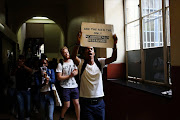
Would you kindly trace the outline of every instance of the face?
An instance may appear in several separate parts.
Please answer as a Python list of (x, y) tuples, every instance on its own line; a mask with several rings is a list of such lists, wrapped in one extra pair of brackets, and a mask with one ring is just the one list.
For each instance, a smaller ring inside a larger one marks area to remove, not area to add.
[(69, 59), (70, 57), (70, 55), (68, 49), (64, 49), (62, 53), (63, 58), (65, 59)]
[(43, 60), (42, 63), (43, 66), (46, 67), (48, 66), (48, 64), (47, 60)]
[(94, 49), (93, 47), (86, 47), (84, 53), (85, 59), (90, 59), (94, 58), (95, 54)]
[(18, 59), (18, 64), (24, 64), (25, 60), (26, 59)]

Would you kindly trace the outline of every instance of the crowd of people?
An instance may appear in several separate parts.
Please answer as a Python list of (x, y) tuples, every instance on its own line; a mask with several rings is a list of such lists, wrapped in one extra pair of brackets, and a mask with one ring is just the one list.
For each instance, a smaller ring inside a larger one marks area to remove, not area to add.
[[(102, 72), (104, 66), (111, 63), (115, 61), (117, 57), (117, 49), (116, 47), (117, 39), (116, 35), (113, 35), (114, 41), (114, 46), (111, 58), (101, 58), (95, 59), (95, 52), (93, 47), (82, 47), (83, 54), (82, 58), (77, 57), (80, 45), (80, 39), (83, 33), (79, 32), (77, 36), (77, 42), (74, 47), (71, 57), (67, 46), (63, 47), (60, 52), (63, 58), (58, 63), (56, 58), (48, 62), (48, 58), (44, 55), (40, 59), (37, 57), (27, 60), (24, 55), (19, 55), (15, 69), (11, 73), (11, 79), (16, 83), (13, 88), (10, 89), (10, 92), (13, 99), (11, 104), (13, 111), (16, 107), (17, 115), (18, 120), (30, 120), (32, 111), (39, 112), (41, 120), (53, 120), (53, 117), (55, 105), (55, 101), (54, 90), (57, 90), (61, 98), (63, 105), (59, 115), (59, 120), (63, 120), (70, 105), (71, 100), (75, 108), (76, 120), (105, 120), (105, 104), (103, 100), (104, 93), (103, 91)], [(77, 81), (77, 77), (80, 81), (80, 85)]]

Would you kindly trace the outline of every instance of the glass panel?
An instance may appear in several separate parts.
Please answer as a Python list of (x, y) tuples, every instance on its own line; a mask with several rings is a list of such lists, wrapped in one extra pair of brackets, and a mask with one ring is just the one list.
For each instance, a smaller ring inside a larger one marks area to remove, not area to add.
[(140, 43), (139, 28), (139, 20), (132, 23), (128, 24), (127, 25), (127, 29), (126, 32), (127, 30), (126, 38), (127, 36), (126, 41), (126, 45), (127, 51), (130, 50), (135, 50), (140, 49)]
[(127, 52), (128, 58), (128, 76), (132, 77), (141, 78), (141, 64), (140, 60), (141, 60), (140, 50), (135, 50), (137, 51), (129, 51)]
[(143, 27), (142, 26), (143, 30), (143, 40), (144, 44), (149, 44), (147, 45), (142, 47), (145, 48), (158, 47), (163, 46), (163, 29), (162, 16), (161, 12), (162, 13), (162, 11), (160, 12), (156, 12), (156, 13), (149, 15), (143, 18), (143, 25), (142, 23)]
[(125, 5), (126, 9), (125, 7), (126, 17), (126, 21), (125, 19), (126, 23), (133, 21), (137, 19), (139, 19), (139, 0), (126, 0), (126, 7)]
[(169, 12), (169, 8), (167, 8), (166, 11), (166, 21), (167, 35), (167, 46), (170, 46), (170, 25)]
[(144, 16), (156, 11), (160, 9), (162, 9), (162, 0), (142, 0), (142, 16)]
[(156, 48), (146, 49), (144, 50), (145, 54), (145, 74), (146, 78), (144, 79), (158, 82), (164, 82), (164, 66), (163, 51), (163, 47), (158, 47), (160, 48)]
[(169, 6), (169, 0), (166, 0), (166, 7)]

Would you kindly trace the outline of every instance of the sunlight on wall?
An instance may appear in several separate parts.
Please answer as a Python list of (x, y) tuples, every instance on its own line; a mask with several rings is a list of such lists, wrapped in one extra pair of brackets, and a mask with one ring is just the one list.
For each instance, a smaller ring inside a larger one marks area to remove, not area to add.
[[(123, 0), (104, 0), (104, 8), (105, 20), (105, 24), (112, 24), (114, 27), (114, 33), (117, 35), (118, 39), (117, 47), (118, 53), (117, 61), (114, 63), (125, 63), (125, 52), (124, 35), (124, 22), (123, 13), (124, 15), (123, 10)], [(110, 57), (112, 54), (112, 50), (111, 48), (107, 48), (107, 57)]]

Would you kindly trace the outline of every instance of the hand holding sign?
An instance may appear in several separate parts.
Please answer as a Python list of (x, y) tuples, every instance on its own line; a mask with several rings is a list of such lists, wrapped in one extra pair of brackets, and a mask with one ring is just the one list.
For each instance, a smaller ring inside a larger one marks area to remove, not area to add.
[(80, 45), (83, 46), (87, 47), (88, 46), (94, 47), (109, 48), (113, 48), (114, 46), (114, 42), (112, 32), (113, 34), (113, 26), (111, 25), (96, 23), (87, 23), (83, 22), (81, 26), (81, 29), (82, 33), (78, 33), (78, 41), (80, 38)]

